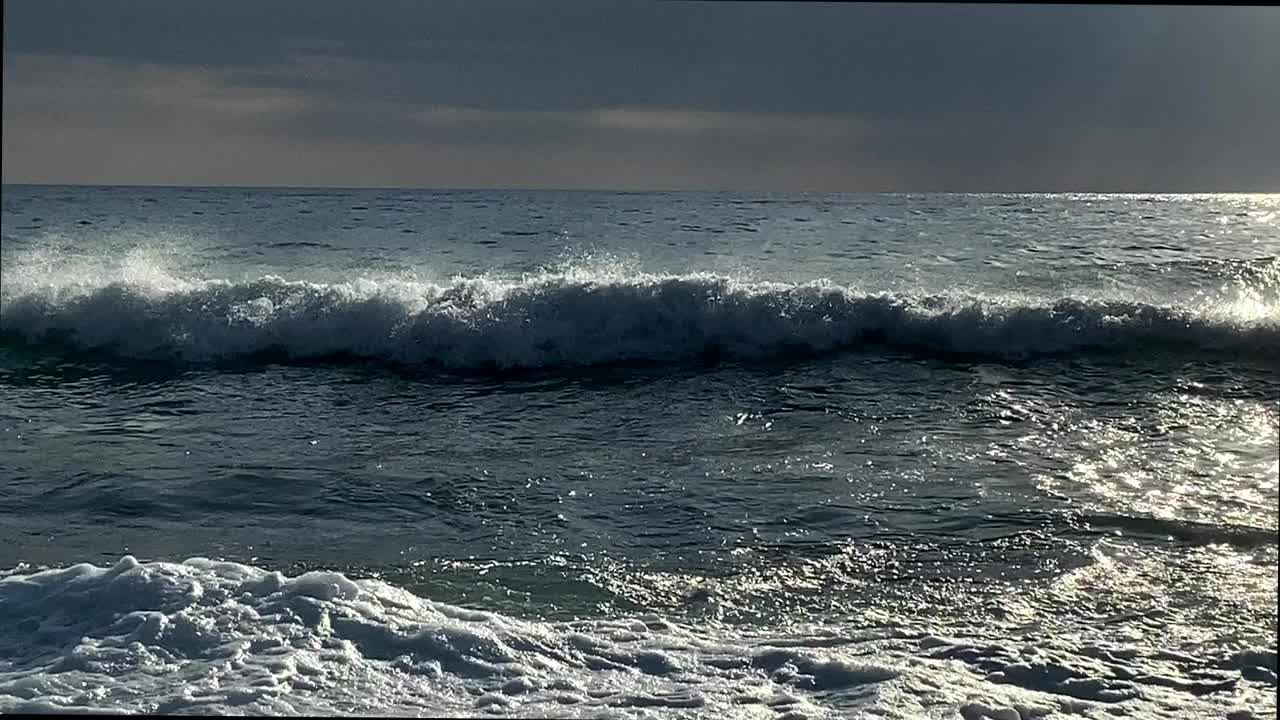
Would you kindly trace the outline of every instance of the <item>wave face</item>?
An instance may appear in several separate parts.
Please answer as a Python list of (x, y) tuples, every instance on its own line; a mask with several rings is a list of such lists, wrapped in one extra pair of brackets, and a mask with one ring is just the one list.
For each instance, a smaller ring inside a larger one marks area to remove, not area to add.
[(1048, 640), (1041, 632), (1014, 642), (988, 634), (971, 641), (939, 637), (884, 617), (873, 631), (724, 635), (724, 629), (684, 627), (653, 615), (567, 622), (532, 621), (430, 601), (390, 584), (317, 570), (294, 577), (252, 566), (195, 557), (182, 563), (148, 562), (125, 557), (109, 568), (83, 564), (34, 572), (23, 568), (0, 578), (0, 712), (112, 711), (133, 713), (501, 715), (523, 717), (741, 717), (814, 718), (863, 716), (884, 718), (1093, 716), (1099, 705), (1120, 706), (1130, 717), (1222, 717), (1245, 701), (1264, 709), (1275, 682), (1275, 649), (1249, 647), (1197, 657), (1140, 649), (1135, 646)]
[(1023, 358), (1047, 355), (1151, 350), (1186, 353), (1223, 352), (1261, 358), (1280, 352), (1280, 305), (1247, 298), (1200, 309), (1110, 299), (1068, 298), (1045, 300), (952, 293), (941, 294), (865, 293), (824, 280), (800, 284), (750, 281), (706, 274), (670, 275), (570, 270), (505, 281), (486, 277), (459, 278), (445, 284), (386, 279), (320, 283), (266, 276), (246, 282), (180, 279), (161, 273), (107, 281), (7, 279), (0, 314), (0, 331), (25, 343), (59, 343), (125, 358), (195, 362), (242, 360), (265, 354), (299, 360), (347, 357), (452, 368), (557, 368), (635, 361), (662, 362), (709, 357), (760, 359), (877, 346), (927, 353)]

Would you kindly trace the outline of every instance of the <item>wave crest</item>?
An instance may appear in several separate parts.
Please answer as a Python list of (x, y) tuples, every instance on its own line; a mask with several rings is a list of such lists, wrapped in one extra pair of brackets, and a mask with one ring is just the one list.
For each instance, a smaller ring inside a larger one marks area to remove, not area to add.
[(79, 350), (104, 351), (124, 358), (200, 362), (245, 359), (266, 354), (297, 360), (349, 357), (459, 369), (576, 367), (631, 361), (678, 361), (710, 356), (756, 359), (875, 346), (928, 353), (1020, 358), (1046, 355), (1159, 349), (1170, 352), (1224, 352), (1260, 357), (1280, 352), (1280, 324), (1275, 307), (1221, 307), (1198, 310), (1128, 301), (1073, 298), (1050, 300), (960, 294), (865, 293), (824, 280), (799, 284), (750, 281), (706, 274), (662, 275), (574, 270), (510, 280), (474, 276), (440, 284), (403, 280), (357, 280), (335, 283), (296, 281), (268, 275), (252, 281), (186, 280), (155, 273), (107, 282), (9, 282), (0, 307), (0, 330), (27, 343), (63, 343)]

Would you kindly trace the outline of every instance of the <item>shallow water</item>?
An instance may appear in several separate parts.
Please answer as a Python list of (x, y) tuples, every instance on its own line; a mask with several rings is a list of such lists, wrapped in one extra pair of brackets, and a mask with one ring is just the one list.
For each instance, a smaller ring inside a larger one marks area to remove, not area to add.
[(0, 299), (0, 568), (0, 709), (619, 715), (990, 717), (1084, 716), (1185, 717), (1274, 714), (1280, 394), (1280, 200), (1275, 196), (809, 195), (4, 187)]

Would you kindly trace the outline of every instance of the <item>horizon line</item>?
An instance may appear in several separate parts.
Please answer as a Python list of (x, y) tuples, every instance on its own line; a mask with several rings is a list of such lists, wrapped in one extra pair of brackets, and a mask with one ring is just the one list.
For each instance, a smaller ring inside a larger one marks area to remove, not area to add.
[(813, 194), (836, 195), (1060, 195), (1081, 194), (1112, 195), (1269, 195), (1280, 194), (1280, 190), (1099, 190), (1095, 189), (953, 190), (930, 189), (910, 190), (832, 190), (802, 189), (787, 190), (694, 188), (557, 187), (504, 186), (372, 185), (345, 186), (313, 184), (309, 185), (275, 184), (254, 185), (224, 184), (116, 183), (54, 182), (18, 182), (0, 181), (0, 187), (133, 188), (235, 190), (320, 190), (353, 191), (514, 192), (559, 192), (653, 194), (703, 193), (708, 194)]

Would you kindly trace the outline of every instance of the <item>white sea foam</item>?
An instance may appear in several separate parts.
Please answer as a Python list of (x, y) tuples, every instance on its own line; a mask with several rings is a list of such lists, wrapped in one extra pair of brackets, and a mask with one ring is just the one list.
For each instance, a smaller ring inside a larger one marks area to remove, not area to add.
[(79, 349), (107, 351), (123, 358), (205, 361), (241, 359), (265, 353), (301, 360), (343, 356), (454, 368), (553, 368), (635, 361), (678, 361), (701, 357), (764, 358), (884, 345), (913, 351), (1009, 357), (1148, 349), (1181, 352), (1223, 351), (1263, 357), (1280, 352), (1280, 306), (1250, 297), (1195, 309), (1126, 300), (864, 292), (823, 280), (797, 284), (746, 280), (708, 274), (658, 275), (616, 268), (580, 267), (510, 279), (476, 276), (439, 283), (387, 278), (321, 283), (266, 276), (244, 282), (177, 277), (143, 258), (110, 270), (93, 271), (25, 260), (15, 272), (6, 272), (0, 309), (0, 330), (29, 342), (58, 341)]
[(593, 717), (721, 716), (732, 717), (1020, 718), (1074, 716), (1101, 717), (1119, 709), (1128, 717), (1223, 717), (1228, 713), (1274, 713), (1275, 649), (1248, 648), (1220, 657), (1199, 658), (1122, 646), (1085, 645), (1073, 639), (961, 641), (889, 623), (882, 632), (845, 635), (831, 628), (782, 636), (754, 634), (728, 627), (688, 628), (655, 616), (556, 623), (530, 621), (433, 602), (386, 583), (315, 570), (293, 578), (252, 566), (195, 558), (180, 564), (138, 561), (127, 556), (108, 569), (85, 564), (39, 572), (19, 569), (0, 579), (0, 712), (81, 710), (137, 712), (415, 714)]

